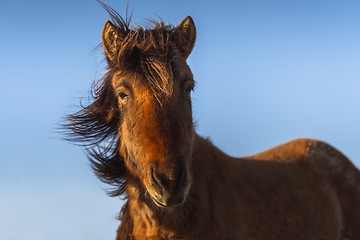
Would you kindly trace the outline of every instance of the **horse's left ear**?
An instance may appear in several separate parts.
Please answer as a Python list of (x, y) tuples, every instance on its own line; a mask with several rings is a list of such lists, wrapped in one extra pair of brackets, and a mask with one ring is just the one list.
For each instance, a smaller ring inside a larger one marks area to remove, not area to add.
[(109, 21), (107, 21), (103, 28), (102, 35), (102, 43), (107, 59), (111, 62), (115, 60), (117, 56), (117, 52), (123, 36), (122, 35), (121, 31), (120, 31)]
[(196, 38), (196, 28), (193, 19), (189, 16), (188, 16), (176, 27), (175, 31), (176, 37), (176, 42), (179, 49), (182, 55), (186, 58), (189, 56), (194, 46)]

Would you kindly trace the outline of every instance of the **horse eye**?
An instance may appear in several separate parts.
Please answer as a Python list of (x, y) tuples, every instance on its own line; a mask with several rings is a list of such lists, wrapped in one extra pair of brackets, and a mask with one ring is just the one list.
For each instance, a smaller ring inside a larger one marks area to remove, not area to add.
[(121, 99), (121, 100), (125, 100), (129, 97), (128, 96), (127, 94), (123, 92), (119, 92), (118, 95)]
[(189, 94), (194, 90), (194, 86), (191, 85), (189, 86), (185, 89), (185, 93)]

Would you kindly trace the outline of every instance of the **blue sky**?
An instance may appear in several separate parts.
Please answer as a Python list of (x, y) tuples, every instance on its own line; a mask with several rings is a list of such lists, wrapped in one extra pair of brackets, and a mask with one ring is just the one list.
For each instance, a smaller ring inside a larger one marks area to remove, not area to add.
[[(249, 155), (297, 137), (319, 138), (330, 143), (342, 151), (360, 167), (360, 94), (360, 2), (353, 0), (337, 1), (331, 0), (279, 1), (204, 1), (129, 0), (129, 8), (134, 10), (133, 23), (145, 23), (147, 18), (161, 18), (168, 23), (177, 24), (187, 15), (192, 15), (198, 30), (196, 46), (189, 60), (197, 85), (193, 98), (197, 131), (204, 136), (210, 136), (214, 143), (227, 153), (234, 156)], [(118, 222), (115, 217), (122, 204), (120, 199), (107, 197), (104, 191), (106, 187), (98, 181), (91, 171), (82, 149), (62, 140), (56, 129), (65, 114), (76, 110), (81, 98), (88, 96), (91, 83), (104, 72), (103, 54), (96, 47), (100, 42), (100, 33), (108, 15), (95, 0), (80, 1), (25, 1), (0, 1), (0, 71), (1, 94), (0, 145), (1, 152), (0, 163), (0, 239), (15, 240), (54, 240), (67, 239), (82, 240), (113, 239)], [(126, 1), (109, 0), (105, 1), (122, 15), (125, 11)]]

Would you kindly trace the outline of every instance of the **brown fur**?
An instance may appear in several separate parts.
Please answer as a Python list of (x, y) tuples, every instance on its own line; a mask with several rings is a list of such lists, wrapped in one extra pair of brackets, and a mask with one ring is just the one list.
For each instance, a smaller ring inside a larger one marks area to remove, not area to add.
[(104, 4), (114, 21), (106, 23), (103, 32), (103, 45), (109, 65), (109, 70), (95, 87), (93, 102), (77, 113), (69, 116), (70, 139), (85, 145), (95, 171), (101, 180), (114, 186), (113, 195), (125, 195), (127, 199), (120, 215), (121, 224), (117, 233), (117, 240), (128, 239), (228, 239), (267, 240), (360, 240), (360, 173), (345, 156), (327, 144), (316, 140), (300, 139), (289, 142), (253, 156), (238, 158), (233, 158), (221, 152), (209, 141), (196, 134), (193, 125), (190, 96), (194, 81), (186, 60), (194, 46), (196, 29), (191, 18), (187, 17), (176, 28), (159, 22), (152, 28), (129, 28), (129, 21), (125, 21), (113, 10)]

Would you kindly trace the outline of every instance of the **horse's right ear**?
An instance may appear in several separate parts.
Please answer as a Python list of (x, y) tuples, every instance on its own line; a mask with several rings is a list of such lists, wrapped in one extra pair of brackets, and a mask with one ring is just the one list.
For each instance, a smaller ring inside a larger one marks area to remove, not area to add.
[(114, 61), (117, 57), (117, 55), (122, 38), (120, 31), (109, 21), (107, 21), (104, 26), (102, 32), (102, 44), (107, 58), (110, 62)]
[(190, 16), (187, 16), (176, 28), (175, 30), (176, 38), (177, 45), (182, 55), (186, 58), (189, 56), (195, 44), (196, 36), (196, 28), (194, 22)]

